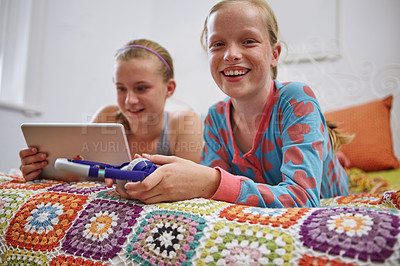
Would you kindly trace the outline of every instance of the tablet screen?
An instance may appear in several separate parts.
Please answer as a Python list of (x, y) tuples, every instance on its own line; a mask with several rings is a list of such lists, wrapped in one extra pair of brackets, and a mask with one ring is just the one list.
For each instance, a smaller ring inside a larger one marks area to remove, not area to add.
[(48, 157), (48, 163), (39, 177), (64, 180), (67, 174), (55, 169), (54, 163), (57, 158), (78, 159), (118, 165), (132, 160), (124, 128), (122, 124), (114, 123), (23, 123), (21, 127), (26, 143), (28, 147), (37, 147), (39, 151), (47, 153)]

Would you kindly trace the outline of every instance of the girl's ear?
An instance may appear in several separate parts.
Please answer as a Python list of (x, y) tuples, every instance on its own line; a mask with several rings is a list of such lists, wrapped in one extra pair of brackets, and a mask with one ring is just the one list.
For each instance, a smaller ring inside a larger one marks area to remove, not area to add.
[(176, 83), (174, 79), (171, 78), (167, 83), (167, 90), (166, 94), (167, 98), (171, 97), (172, 96), (174, 92), (176, 87)]
[(271, 67), (276, 67), (278, 63), (281, 51), (282, 48), (280, 43), (279, 42), (275, 44), (272, 48), (272, 51), (271, 66), (269, 67), (273, 68)]

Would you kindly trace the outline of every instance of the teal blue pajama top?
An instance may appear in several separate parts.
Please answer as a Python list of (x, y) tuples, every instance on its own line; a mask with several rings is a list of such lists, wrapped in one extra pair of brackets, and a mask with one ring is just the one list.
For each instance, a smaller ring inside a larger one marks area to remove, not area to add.
[(202, 153), (202, 164), (215, 168), (221, 172), (221, 182), (212, 199), (241, 204), (263, 207), (280, 208), (285, 207), (315, 207), (320, 206), (320, 198), (325, 198), (348, 194), (349, 180), (344, 170), (335, 156), (332, 149), (326, 122), (318, 102), (312, 90), (305, 84), (297, 82), (283, 84), (274, 81), (251, 150), (245, 154), (240, 151), (234, 141), (230, 119), (231, 102), (229, 97), (217, 103), (211, 107), (205, 120), (204, 136), (205, 144)]

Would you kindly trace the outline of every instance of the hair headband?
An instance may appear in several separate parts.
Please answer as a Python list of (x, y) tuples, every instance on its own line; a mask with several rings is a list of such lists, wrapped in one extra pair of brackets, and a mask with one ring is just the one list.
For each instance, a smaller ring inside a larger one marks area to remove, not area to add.
[(172, 72), (172, 71), (169, 65), (163, 57), (158, 54), (158, 53), (151, 49), (147, 47), (140, 45), (131, 45), (124, 47), (118, 50), (120, 52), (126, 49), (134, 47), (139, 48), (145, 49), (146, 50), (152, 53), (158, 57), (165, 65), (169, 71), (171, 78), (173, 77)]

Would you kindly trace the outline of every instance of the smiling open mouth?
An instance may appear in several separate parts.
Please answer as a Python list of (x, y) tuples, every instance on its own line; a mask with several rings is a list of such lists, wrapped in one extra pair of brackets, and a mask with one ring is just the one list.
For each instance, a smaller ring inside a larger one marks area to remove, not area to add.
[(242, 76), (249, 72), (249, 70), (228, 70), (226, 71), (222, 71), (223, 75), (229, 77)]
[(131, 113), (139, 113), (145, 109), (139, 109), (135, 110), (129, 109), (128, 111)]

